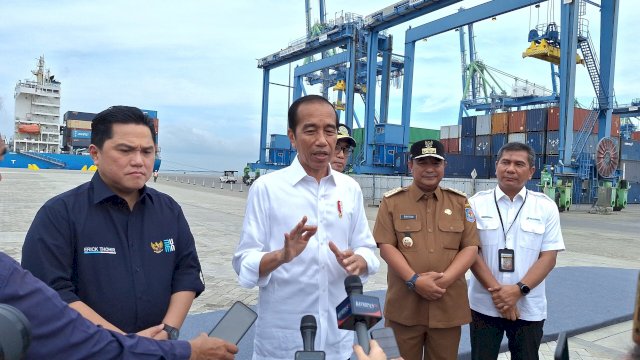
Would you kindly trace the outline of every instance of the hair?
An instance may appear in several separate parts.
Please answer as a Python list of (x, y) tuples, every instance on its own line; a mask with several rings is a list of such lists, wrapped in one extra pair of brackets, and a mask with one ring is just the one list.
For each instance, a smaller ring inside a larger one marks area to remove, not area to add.
[(106, 141), (112, 138), (113, 134), (113, 124), (131, 124), (142, 125), (148, 127), (155, 145), (157, 143), (157, 139), (155, 135), (155, 129), (153, 121), (139, 109), (135, 107), (125, 106), (112, 106), (96, 115), (91, 124), (91, 143), (101, 149)]
[(504, 151), (523, 151), (527, 152), (528, 156), (528, 162), (530, 167), (533, 167), (535, 163), (535, 153), (533, 149), (528, 145), (523, 143), (517, 142), (509, 142), (501, 147), (498, 153), (498, 162), (502, 158)]
[[(329, 105), (333, 108), (333, 104), (323, 97), (319, 95), (308, 95), (297, 99), (293, 102), (289, 108), (288, 113), (288, 128), (295, 132), (297, 124), (297, 116), (298, 110), (301, 105), (305, 103), (311, 103), (316, 102), (325, 103)], [(338, 128), (339, 124), (337, 113), (336, 114), (336, 128)]]

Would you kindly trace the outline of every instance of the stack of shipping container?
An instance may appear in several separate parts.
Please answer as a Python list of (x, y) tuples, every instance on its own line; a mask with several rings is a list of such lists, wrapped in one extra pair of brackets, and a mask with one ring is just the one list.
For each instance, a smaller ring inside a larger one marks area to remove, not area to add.
[[(63, 142), (62, 146), (65, 151), (72, 152), (77, 149), (83, 149), (88, 148), (91, 143), (91, 123), (97, 114), (93, 113), (80, 112), (76, 111), (68, 111), (63, 115), (64, 125)], [(155, 131), (154, 138), (157, 143), (157, 141), (159, 122), (156, 110), (142, 110), (143, 113), (153, 122)]]
[[(526, 143), (532, 147), (536, 153), (535, 172), (533, 178), (536, 182), (540, 177), (541, 169), (546, 165), (554, 165), (558, 163), (559, 127), (559, 108), (551, 107), (509, 112), (496, 113), (489, 115), (483, 115), (464, 117), (460, 126), (459, 137), (453, 136), (455, 125), (441, 127), (441, 134), (447, 134), (444, 140), (445, 147), (448, 151), (448, 163), (445, 176), (468, 178), (475, 168), (477, 178), (483, 179), (495, 177), (495, 164), (499, 150), (506, 142), (519, 142)], [(589, 115), (590, 110), (575, 108), (573, 129), (574, 133), (574, 139)], [(584, 146), (583, 153), (594, 154), (596, 150), (598, 141), (598, 128), (597, 123)], [(617, 138), (620, 133), (620, 118), (617, 114), (612, 119), (611, 137)], [(460, 145), (458, 149), (454, 148), (457, 141)]]

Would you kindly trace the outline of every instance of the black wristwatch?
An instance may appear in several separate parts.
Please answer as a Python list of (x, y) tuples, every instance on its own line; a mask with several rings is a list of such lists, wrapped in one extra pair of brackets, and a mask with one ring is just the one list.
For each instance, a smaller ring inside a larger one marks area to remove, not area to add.
[(409, 289), (414, 290), (415, 288), (415, 284), (419, 276), (418, 274), (414, 274), (409, 280), (405, 282)]
[(179, 329), (166, 324), (163, 324), (164, 326), (163, 330), (168, 333), (169, 339), (170, 340), (177, 340), (179, 336)]
[(518, 282), (517, 285), (519, 288), (522, 295), (525, 296), (528, 294), (529, 294), (530, 290), (529, 286), (521, 282)]

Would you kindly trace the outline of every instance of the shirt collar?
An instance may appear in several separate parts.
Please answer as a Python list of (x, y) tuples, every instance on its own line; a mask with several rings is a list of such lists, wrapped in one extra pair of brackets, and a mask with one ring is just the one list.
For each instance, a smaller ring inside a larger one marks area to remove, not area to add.
[(437, 199), (441, 199), (442, 197), (442, 191), (439, 185), (435, 191), (427, 193), (423, 192), (413, 181), (412, 183), (408, 189), (411, 200), (412, 199), (417, 202), (418, 201), (424, 196), (428, 195), (429, 194), (434, 194), (435, 198)]
[[(114, 197), (120, 197), (112, 191), (103, 180), (100, 176), (98, 171), (96, 171), (92, 178), (90, 182), (93, 189), (93, 203), (96, 204), (101, 202), (109, 198)], [(139, 190), (140, 196), (139, 201), (147, 197), (153, 202), (153, 199), (145, 184), (142, 189)]]
[[(497, 185), (495, 189), (495, 195), (497, 200), (501, 200), (504, 196), (507, 200), (511, 201), (507, 195), (500, 189), (499, 185)], [(523, 186), (523, 187), (514, 198), (514, 201), (520, 195), (520, 199), (524, 199), (527, 191), (526, 187)]]
[[(305, 170), (300, 163), (297, 154), (289, 167), (287, 167), (287, 171), (289, 172), (289, 176), (287, 177), (290, 181), (290, 185), (295, 185), (306, 177), (312, 177), (307, 174)], [(327, 177), (335, 182), (335, 177), (334, 175), (335, 171), (331, 168), (329, 163), (326, 164), (329, 169), (329, 174)]]

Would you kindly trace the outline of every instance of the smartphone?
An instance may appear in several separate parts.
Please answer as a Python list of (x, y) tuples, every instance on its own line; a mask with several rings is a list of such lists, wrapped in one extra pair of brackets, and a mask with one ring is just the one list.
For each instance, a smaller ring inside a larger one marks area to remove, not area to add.
[(401, 357), (393, 329), (388, 327), (375, 329), (371, 331), (371, 338), (376, 340), (385, 353), (388, 359), (400, 358)]
[(251, 308), (239, 301), (237, 301), (232, 306), (223, 316), (213, 329), (210, 331), (209, 336), (219, 338), (237, 345), (245, 334), (256, 320), (257, 315)]

